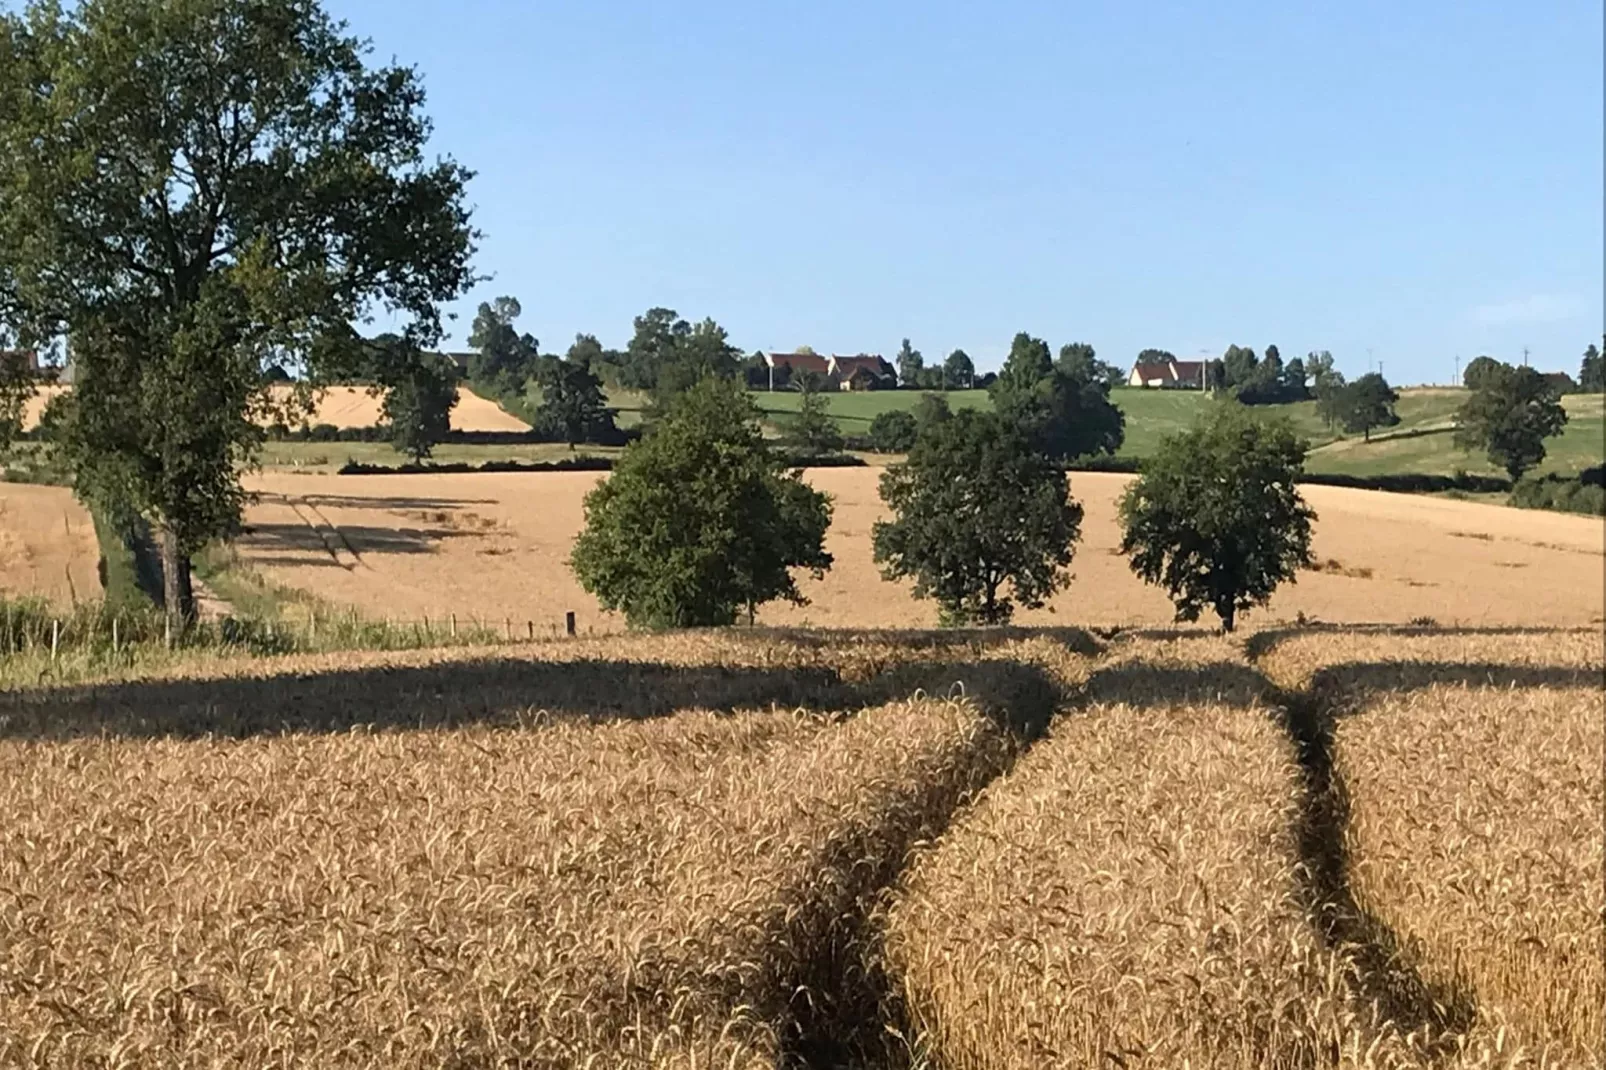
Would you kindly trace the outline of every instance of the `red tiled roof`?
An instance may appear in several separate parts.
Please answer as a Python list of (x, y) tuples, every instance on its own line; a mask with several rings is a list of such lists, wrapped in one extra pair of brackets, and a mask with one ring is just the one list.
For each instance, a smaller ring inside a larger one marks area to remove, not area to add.
[(773, 368), (786, 367), (793, 373), (804, 372), (814, 372), (821, 375), (829, 375), (830, 363), (828, 359), (817, 354), (803, 353), (772, 353), (765, 355), (766, 362)]
[(880, 356), (863, 354), (854, 356), (833, 356), (837, 374), (843, 378), (849, 378), (861, 370), (879, 378), (891, 373), (891, 369)]
[(1205, 361), (1191, 361), (1180, 360), (1172, 362), (1178, 379), (1198, 379), (1202, 374), (1205, 367)]
[(1134, 366), (1134, 371), (1141, 380), (1145, 382), (1153, 381), (1170, 382), (1176, 382), (1176, 377), (1169, 362), (1137, 362)]

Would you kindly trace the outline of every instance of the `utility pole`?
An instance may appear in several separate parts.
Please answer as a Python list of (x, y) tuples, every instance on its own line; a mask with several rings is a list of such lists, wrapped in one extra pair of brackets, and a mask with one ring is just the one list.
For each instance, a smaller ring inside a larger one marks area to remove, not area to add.
[(1529, 365), (1529, 348), (1525, 346), (1523, 349), (1523, 366), (1526, 367)]
[(1453, 386), (1460, 384), (1459, 359), (1459, 355), (1458, 352), (1455, 356), (1455, 370), (1454, 377), (1450, 385)]

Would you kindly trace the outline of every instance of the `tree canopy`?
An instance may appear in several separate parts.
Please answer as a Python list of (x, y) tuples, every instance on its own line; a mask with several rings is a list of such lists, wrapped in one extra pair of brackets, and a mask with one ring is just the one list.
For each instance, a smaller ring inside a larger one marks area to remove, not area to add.
[(913, 579), (915, 597), (936, 599), (943, 625), (1008, 623), (1017, 604), (1034, 609), (1069, 582), (1067, 570), (1080, 529), (1082, 508), (1070, 499), (1068, 483), (1057, 465), (1035, 449), (1029, 438), (1002, 416), (965, 408), (945, 419), (924, 424), (906, 462), (890, 467), (880, 481), (881, 496), (894, 517), (873, 527), (874, 556), (887, 580)]
[(911, 345), (910, 339), (903, 338), (895, 362), (899, 383), (906, 388), (919, 387), (923, 385), (920, 380), (924, 365), (923, 355)]
[(521, 395), (530, 379), (538, 375), (540, 362), (539, 344), (533, 336), (517, 331), (513, 323), (522, 313), (520, 302), (514, 297), (504, 296), (479, 305), (467, 342), (476, 353), (469, 359), (468, 378), (493, 398)]
[(1495, 358), (1485, 355), (1480, 355), (1469, 362), (1463, 373), (1463, 385), (1470, 390), (1478, 390), (1485, 382), (1490, 374), (1497, 372), (1504, 364)]
[(1596, 393), (1606, 391), (1606, 368), (1603, 368), (1603, 359), (1600, 349), (1592, 342), (1587, 348), (1582, 357), (1578, 379), (1579, 389), (1585, 392)]
[(801, 376), (798, 383), (800, 395), (799, 412), (790, 421), (785, 432), (785, 441), (788, 447), (802, 458), (813, 458), (839, 453), (844, 444), (844, 439), (836, 423), (829, 414), (829, 401), (815, 376)]
[(430, 456), (435, 446), (445, 438), (450, 429), (450, 413), (459, 400), (457, 367), (437, 354), (422, 352), (402, 339), (391, 336), (384, 343), (402, 348), (403, 352), (381, 363), (386, 379), (381, 385), (385, 391), (381, 406), (381, 422), (389, 427), (393, 446), (416, 463)]
[(1492, 368), (1485, 368), (1477, 378), (1478, 385), (1457, 414), (1456, 445), (1465, 450), (1483, 450), (1490, 461), (1505, 470), (1515, 482), (1546, 457), (1545, 439), (1560, 434), (1568, 419), (1554, 387), (1535, 369), (1496, 362)]
[(1238, 613), (1266, 602), (1279, 584), (1294, 581), (1298, 568), (1310, 565), (1311, 512), (1294, 486), (1308, 449), (1285, 420), (1257, 420), (1235, 404), (1220, 407), (1189, 431), (1166, 438), (1121, 499), (1122, 552), (1129, 555), (1131, 568), (1143, 581), (1163, 587), (1173, 601), (1178, 621), (1195, 621), (1205, 609), (1214, 610), (1226, 631), (1233, 631)]
[(730, 625), (742, 611), (752, 620), (758, 606), (779, 598), (804, 605), (790, 570), (805, 569), (819, 577), (833, 562), (822, 546), (832, 510), (827, 496), (809, 487), (766, 442), (758, 425), (758, 414), (739, 382), (703, 378), (674, 399), (665, 415), (644, 439), (628, 446), (611, 476), (585, 497), (586, 527), (574, 544), (570, 564), (583, 587), (637, 628)]
[(943, 368), (946, 383), (956, 387), (971, 388), (974, 384), (975, 370), (973, 361), (963, 349), (954, 349), (945, 360)]
[(189, 558), (205, 541), (237, 530), (243, 498), (237, 471), (263, 441), (258, 418), (274, 403), (262, 371), (269, 362), (293, 360), (317, 383), (358, 348), (352, 324), (383, 309), (412, 345), (431, 346), (440, 336), (440, 306), (468, 290), (474, 239), (463, 194), (471, 174), (449, 159), (425, 160), (429, 129), (419, 80), (410, 68), (367, 65), (368, 47), (347, 35), (313, 0), (89, 0), (70, 7), (38, 0), (19, 13), (0, 13), (0, 305), (25, 346), (71, 338), (76, 374), (74, 415), (62, 430), (79, 494), (108, 508), (145, 516), (161, 534), (169, 611), (181, 628), (190, 617)]
[(1373, 372), (1362, 376), (1339, 391), (1336, 403), (1336, 412), (1345, 430), (1351, 433), (1358, 431), (1363, 432), (1365, 439), (1369, 442), (1371, 430), (1378, 427), (1394, 426), (1400, 422), (1394, 407), (1398, 401), (1398, 395), (1380, 373)]
[(617, 435), (614, 413), (607, 405), (601, 382), (593, 371), (584, 346), (578, 341), (571, 349), (569, 358), (544, 364), (540, 376), (542, 399), (536, 413), (538, 426), (560, 433), (572, 450), (578, 443), (589, 441), (608, 442)]
[(1035, 448), (1053, 460), (1063, 462), (1100, 454), (1114, 455), (1124, 440), (1124, 414), (1109, 400), (1110, 382), (1094, 375), (1096, 364), (1091, 347), (1067, 347), (1071, 355), (1057, 366), (1050, 361), (1048, 343), (1023, 333), (1017, 335), (1003, 371), (989, 389), (995, 410), (1032, 440)]

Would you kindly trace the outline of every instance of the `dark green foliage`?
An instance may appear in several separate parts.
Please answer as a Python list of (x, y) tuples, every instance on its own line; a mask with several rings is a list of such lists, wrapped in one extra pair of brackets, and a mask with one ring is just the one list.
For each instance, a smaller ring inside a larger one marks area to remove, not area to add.
[(1606, 391), (1606, 368), (1603, 368), (1603, 357), (1598, 347), (1591, 343), (1587, 348), (1582, 358), (1578, 380), (1579, 390), (1588, 393), (1598, 393)]
[(832, 514), (828, 497), (806, 485), (766, 443), (758, 427), (758, 414), (740, 384), (708, 377), (680, 394), (651, 434), (627, 448), (610, 478), (585, 497), (586, 528), (576, 541), (570, 562), (581, 584), (607, 608), (623, 611), (632, 627), (678, 627), (732, 624), (743, 611), (751, 620), (757, 606), (778, 598), (804, 604), (789, 570), (802, 567), (820, 576), (832, 563), (822, 544)]
[(940, 394), (925, 393), (916, 402), (912, 411), (917, 427), (922, 429), (929, 425), (945, 421), (952, 416), (952, 410), (947, 399)]
[(1087, 343), (1070, 343), (1061, 347), (1057, 367), (1075, 378), (1090, 382), (1102, 383), (1108, 388), (1119, 387), (1126, 382), (1125, 370), (1098, 359), (1094, 347)]
[(992, 392), (995, 410), (1029, 436), (1036, 449), (1056, 461), (1065, 462), (1094, 455), (1114, 455), (1124, 440), (1124, 415), (1109, 399), (1109, 387), (1104, 381), (1084, 379), (1058, 368), (1052, 369), (1028, 390), (1005, 386), (1002, 377)]
[(528, 333), (520, 334), (512, 324), (523, 313), (517, 298), (504, 296), (479, 306), (468, 341), (475, 354), (470, 358), (468, 373), (469, 381), (488, 397), (496, 399), (522, 394), (529, 379), (537, 374), (539, 360), (538, 341)]
[[(380, 419), (389, 429), (389, 440), (397, 451), (408, 456), (416, 464), (431, 455), (435, 446), (445, 439), (450, 429), (450, 413), (459, 400), (457, 369), (448, 359), (407, 347), (411, 352), (388, 360)], [(397, 338), (396, 345), (407, 346)]]
[(541, 376), (542, 400), (536, 414), (537, 426), (559, 435), (572, 449), (577, 443), (611, 441), (617, 434), (614, 412), (607, 407), (601, 382), (593, 372), (582, 348), (579, 361), (574, 356), (578, 343), (570, 351), (570, 359), (551, 362), (543, 367)]
[(1280, 583), (1294, 580), (1298, 569), (1310, 564), (1311, 521), (1315, 518), (1295, 488), (1308, 448), (1286, 421), (1257, 421), (1236, 405), (1223, 405), (1190, 431), (1168, 437), (1121, 499), (1122, 552), (1130, 556), (1132, 570), (1146, 582), (1164, 587), (1175, 606), (1178, 621), (1196, 621), (1204, 610), (1215, 610), (1226, 632), (1233, 630), (1238, 612), (1266, 602)]
[(1313, 384), (1312, 391), (1316, 399), (1317, 414), (1329, 428), (1340, 422), (1346, 381), (1342, 373), (1335, 369), (1333, 356), (1327, 351), (1313, 351), (1306, 357), (1305, 368)]
[(1546, 457), (1545, 439), (1560, 434), (1568, 419), (1554, 387), (1535, 369), (1498, 363), (1478, 375), (1478, 386), (1457, 414), (1456, 445), (1467, 451), (1484, 450), (1489, 460), (1509, 473), (1514, 482)]
[(918, 388), (924, 385), (921, 381), (924, 368), (923, 355), (912, 347), (909, 338), (903, 338), (895, 362), (899, 385), (904, 388)]
[(1014, 337), (1009, 354), (990, 391), (996, 402), (1001, 392), (1029, 392), (1054, 369), (1048, 343), (1021, 331)]
[(433, 344), (440, 334), (439, 306), (469, 288), (474, 237), (463, 198), (469, 174), (449, 159), (425, 159), (429, 128), (418, 78), (406, 67), (367, 67), (367, 49), (310, 0), (94, 0), (63, 6), (39, 0), (19, 14), (0, 13), (0, 310), (24, 344), (71, 338), (78, 400), (63, 435), (78, 494), (111, 515), (146, 517), (163, 547), (168, 610), (180, 630), (191, 620), (190, 558), (205, 542), (237, 531), (243, 497), (238, 474), (263, 441), (259, 417), (271, 416), (265, 364), (285, 360), (323, 382), (353, 345), (351, 326), (382, 305), (415, 345)]
[(1333, 406), (1333, 410), (1345, 431), (1352, 433), (1361, 431), (1369, 442), (1371, 429), (1393, 426), (1401, 422), (1394, 409), (1399, 397), (1380, 373), (1368, 373), (1337, 391)]
[(633, 320), (634, 333), (625, 351), (620, 376), (620, 384), (626, 388), (651, 391), (657, 386), (659, 370), (673, 359), (679, 340), (690, 334), (692, 326), (671, 309), (655, 307)]
[(1503, 366), (1503, 362), (1486, 355), (1482, 355), (1469, 362), (1463, 373), (1463, 385), (1470, 390), (1478, 390), (1487, 380), (1488, 376)]
[(904, 410), (888, 410), (877, 415), (870, 424), (869, 437), (871, 448), (880, 453), (905, 453), (912, 448), (916, 439), (919, 425), (916, 417), (912, 412)]
[(968, 389), (973, 387), (975, 376), (974, 362), (963, 349), (954, 349), (944, 363), (943, 369), (946, 386), (956, 389)]
[(1566, 477), (1554, 474), (1538, 477), (1527, 477), (1516, 483), (1509, 501), (1512, 506), (1606, 516), (1606, 486), (1602, 485), (1602, 468), (1588, 469), (1578, 477)]
[(874, 525), (874, 556), (887, 580), (913, 578), (915, 597), (936, 599), (943, 625), (1008, 623), (1017, 603), (1034, 609), (1069, 582), (1068, 571), (1082, 516), (1081, 506), (1070, 500), (1068, 484), (1060, 467), (1035, 449), (1027, 436), (998, 415), (966, 409), (923, 427), (907, 461), (889, 468), (880, 481), (881, 496), (894, 515), (892, 520)]
[(646, 391), (652, 396), (654, 416), (661, 416), (677, 396), (705, 377), (736, 379), (742, 375), (743, 356), (728, 340), (726, 332), (715, 321), (706, 318), (694, 326), (671, 309), (656, 306), (634, 320), (634, 334), (623, 356), (617, 375), (619, 386)]
[(799, 413), (789, 421), (785, 437), (786, 445), (797, 455), (812, 458), (830, 455), (841, 451), (844, 443), (841, 431), (829, 414), (829, 402), (812, 373), (798, 377), (802, 380)]
[(1253, 349), (1234, 345), (1230, 345), (1222, 357), (1222, 377), (1217, 384), (1219, 388), (1234, 390), (1238, 388), (1250, 386), (1254, 383), (1256, 370), (1259, 364), (1259, 359)]
[(1162, 349), (1146, 348), (1137, 355), (1137, 363), (1170, 363), (1176, 359), (1175, 355), (1168, 351)]

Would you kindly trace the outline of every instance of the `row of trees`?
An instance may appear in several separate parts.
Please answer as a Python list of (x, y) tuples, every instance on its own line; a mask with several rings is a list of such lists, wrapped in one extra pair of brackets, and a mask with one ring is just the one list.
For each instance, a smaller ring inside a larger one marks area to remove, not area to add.
[[(757, 411), (740, 385), (710, 376), (677, 397), (653, 432), (628, 448), (612, 476), (585, 499), (586, 525), (571, 554), (571, 565), (584, 588), (639, 628), (730, 624), (776, 598), (803, 604), (793, 570), (821, 576), (833, 562), (823, 543), (832, 513), (828, 496), (810, 487), (760, 432)], [(874, 556), (886, 580), (911, 580), (916, 597), (935, 601), (944, 625), (1008, 623), (1017, 606), (1035, 608), (1066, 587), (1084, 512), (1072, 498), (1063, 463), (1051, 452), (1062, 440), (1029, 422), (976, 408), (952, 412), (936, 398), (918, 418), (907, 460), (886, 470), (879, 487), (892, 518), (873, 527)], [(1223, 405), (1191, 432), (1167, 440), (1122, 499), (1123, 544), (1134, 573), (1169, 592), (1181, 621), (1214, 611), (1229, 632), (1244, 609), (1266, 602), (1276, 588), (1310, 563), (1311, 513), (1295, 488), (1307, 448), (1286, 423), (1253, 419), (1237, 405)], [(1037, 365), (1040, 341), (1022, 335), (1017, 373)], [(1053, 368), (1038, 381), (1016, 383), (1033, 395), (1056, 374)]]

